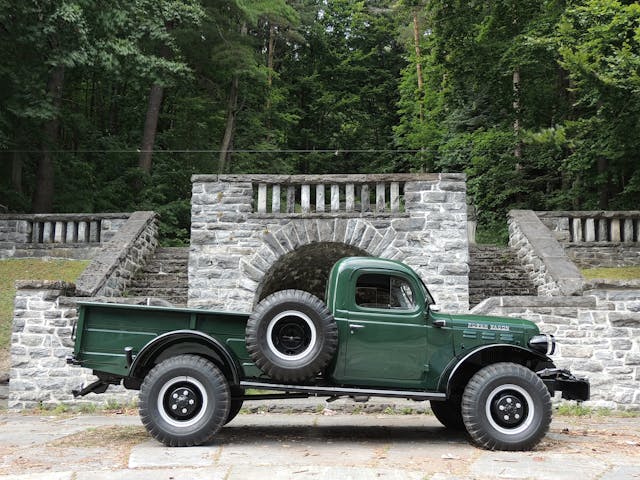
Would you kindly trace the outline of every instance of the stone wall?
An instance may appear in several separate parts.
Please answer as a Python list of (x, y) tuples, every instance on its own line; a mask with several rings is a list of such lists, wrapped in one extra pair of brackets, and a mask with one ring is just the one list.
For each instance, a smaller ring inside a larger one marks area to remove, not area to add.
[(568, 257), (581, 269), (593, 268), (610, 267), (640, 266), (640, 244), (634, 244), (606, 242), (604, 243), (568, 243), (564, 244), (564, 249)]
[(473, 309), (471, 313), (524, 318), (535, 322), (542, 332), (555, 335), (558, 345), (557, 353), (552, 357), (558, 367), (570, 369), (575, 375), (587, 377), (591, 383), (591, 406), (635, 410), (640, 409), (640, 282), (609, 284), (591, 282), (586, 285), (585, 296), (562, 297), (496, 297), (486, 300)]
[(538, 290), (538, 295), (547, 296), (562, 296), (580, 294), (584, 279), (575, 265), (566, 256), (562, 247), (551, 232), (541, 221), (535, 212), (524, 210), (511, 210), (509, 214), (508, 222), (509, 230), (509, 245), (515, 252), (520, 262), (528, 272), (531, 279)]
[(45, 257), (81, 259), (88, 259), (93, 257), (97, 252), (102, 244), (109, 242), (129, 217), (129, 213), (107, 213), (105, 214), (8, 214), (0, 215), (0, 258)]
[[(73, 350), (72, 330), (77, 318), (76, 299), (65, 297), (75, 294), (75, 286), (69, 283), (54, 281), (18, 281), (14, 307), (14, 316), (11, 343), (11, 364), (9, 390), (9, 408), (20, 409), (54, 405), (61, 402), (69, 403), (74, 399), (71, 390), (96, 380), (89, 369), (66, 365), (66, 358)], [(111, 400), (126, 403), (135, 397), (135, 392), (127, 392), (123, 389), (111, 386), (106, 394), (101, 395), (91, 394), (75, 401), (79, 403), (105, 403)]]
[[(310, 177), (298, 176), (221, 176), (197, 175), (193, 177), (191, 244), (189, 267), (189, 306), (249, 311), (260, 297), (264, 282), (281, 258), (307, 245), (344, 244), (371, 255), (400, 260), (414, 268), (430, 288), (437, 301), (448, 311), (468, 311), (468, 254), (465, 177), (461, 174), (423, 174), (419, 175), (335, 175)], [(368, 208), (369, 196), (364, 194), (360, 203), (354, 200), (354, 191), (369, 192), (369, 188), (376, 191), (377, 201)], [(391, 209), (385, 209), (385, 190), (391, 185)], [(273, 189), (272, 211), (268, 212), (267, 188)], [(281, 213), (280, 192), (287, 192), (287, 205)], [(311, 186), (316, 190), (316, 209), (310, 207)], [(325, 206), (325, 184), (330, 187), (331, 204)], [(302, 202), (294, 206), (294, 196)]]

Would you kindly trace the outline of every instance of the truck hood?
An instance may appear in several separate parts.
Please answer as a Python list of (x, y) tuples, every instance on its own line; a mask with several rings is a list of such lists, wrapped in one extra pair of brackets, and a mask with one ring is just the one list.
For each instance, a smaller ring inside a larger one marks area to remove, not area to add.
[(535, 323), (521, 318), (476, 315), (468, 314), (450, 314), (450, 325), (457, 329), (465, 329), (500, 332), (520, 333), (524, 333), (528, 336), (532, 336), (538, 334), (539, 330)]

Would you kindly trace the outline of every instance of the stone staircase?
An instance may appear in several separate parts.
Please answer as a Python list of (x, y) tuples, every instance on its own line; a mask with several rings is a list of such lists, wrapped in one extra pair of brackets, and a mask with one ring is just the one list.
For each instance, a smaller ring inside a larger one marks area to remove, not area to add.
[(470, 259), (469, 288), (470, 302), (470, 308), (472, 308), (483, 300), (490, 297), (502, 296), (537, 295), (537, 290), (530, 280), (526, 271), (518, 262), (514, 252), (510, 248), (486, 245), (472, 245), (469, 247)]
[(144, 297), (152, 297), (164, 299), (178, 306), (186, 306), (188, 293), (188, 266), (189, 248), (172, 247), (170, 248), (158, 248), (154, 255), (144, 267), (138, 271), (127, 291), (127, 296)]

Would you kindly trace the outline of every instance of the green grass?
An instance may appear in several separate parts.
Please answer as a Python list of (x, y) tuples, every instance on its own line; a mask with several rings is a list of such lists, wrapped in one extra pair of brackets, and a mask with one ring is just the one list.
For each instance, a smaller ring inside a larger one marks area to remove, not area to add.
[(593, 268), (581, 270), (582, 275), (587, 279), (629, 280), (640, 280), (640, 266), (633, 267), (626, 267), (604, 268)]
[(613, 410), (606, 408), (597, 408), (587, 407), (581, 404), (569, 403), (562, 403), (556, 407), (556, 414), (561, 416), (578, 417), (590, 417), (595, 416), (604, 417), (608, 416), (615, 417), (629, 417), (633, 418), (640, 417), (640, 411), (617, 410)]
[(9, 351), (13, 312), (13, 305), (15, 293), (15, 280), (62, 280), (71, 282), (75, 281), (88, 264), (88, 261), (66, 260), (57, 259), (53, 260), (33, 259), (6, 259), (0, 261), (0, 372), (6, 372), (9, 368)]

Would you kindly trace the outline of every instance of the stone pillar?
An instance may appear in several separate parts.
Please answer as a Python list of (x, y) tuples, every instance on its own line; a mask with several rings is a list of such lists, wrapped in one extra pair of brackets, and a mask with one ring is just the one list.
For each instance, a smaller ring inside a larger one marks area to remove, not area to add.
[(71, 339), (72, 319), (76, 317), (75, 310), (59, 307), (58, 300), (59, 296), (72, 293), (75, 287), (70, 283), (51, 281), (18, 281), (14, 307), (14, 316), (11, 343), (11, 351), (12, 359), (10, 377), (9, 408), (29, 408), (73, 398), (70, 391), (86, 380), (87, 372), (79, 369), (72, 371), (67, 367), (65, 358), (71, 351), (73, 344)]

